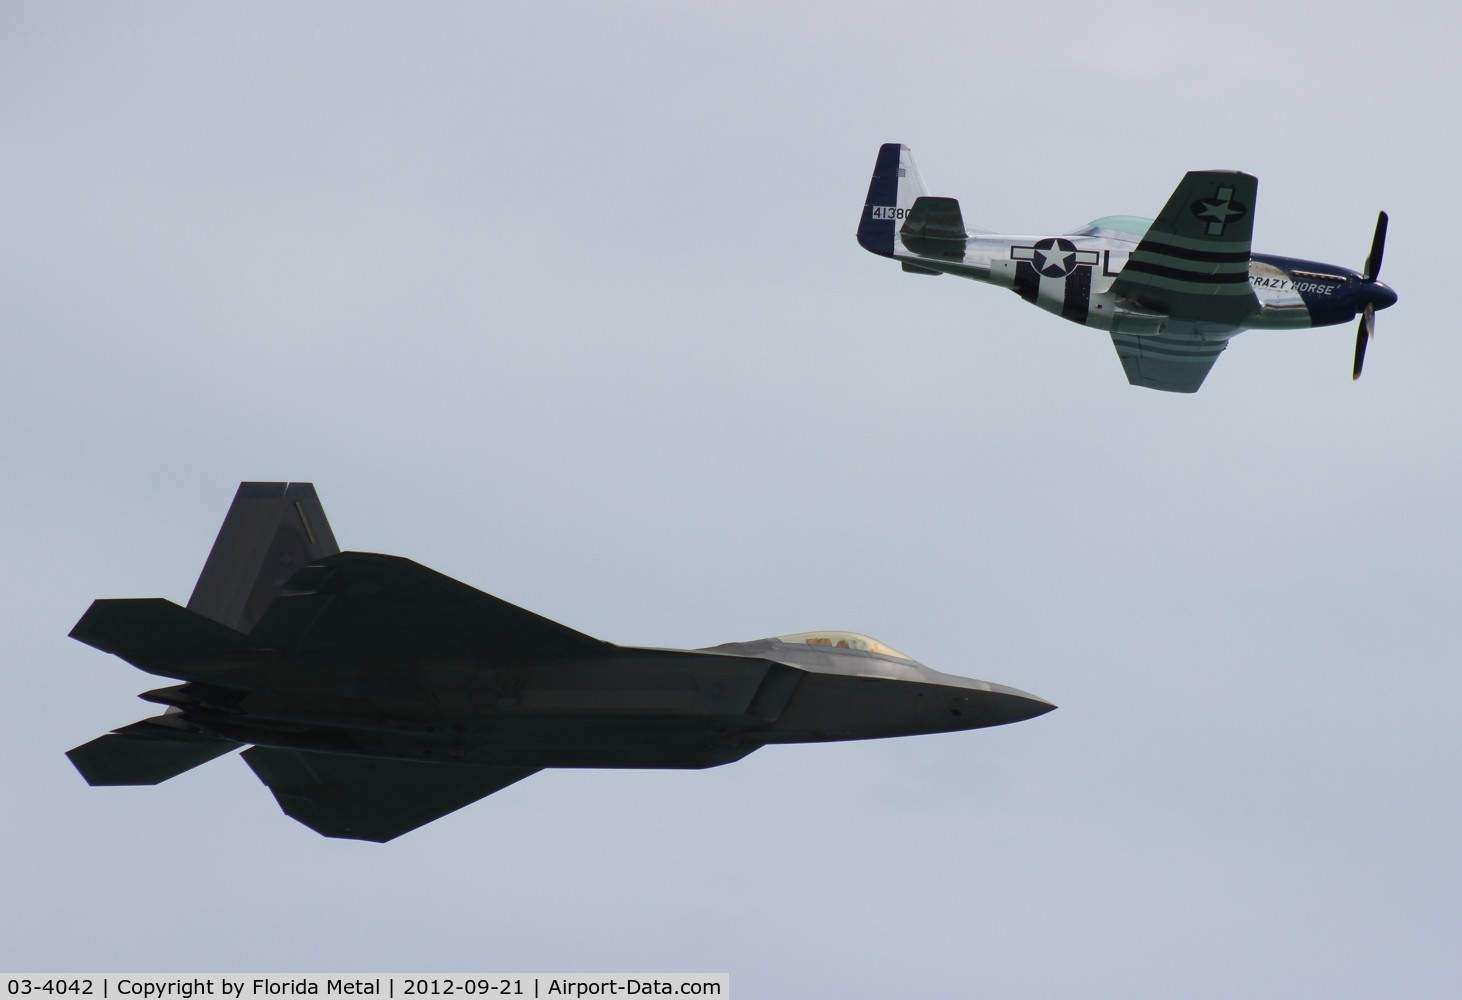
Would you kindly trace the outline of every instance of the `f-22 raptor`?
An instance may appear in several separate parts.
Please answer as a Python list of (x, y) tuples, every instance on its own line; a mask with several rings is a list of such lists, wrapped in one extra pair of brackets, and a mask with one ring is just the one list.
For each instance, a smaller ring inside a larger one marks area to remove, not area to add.
[(140, 695), (168, 710), (72, 749), (67, 756), (91, 785), (154, 785), (249, 743), (241, 756), (290, 816), (327, 837), (386, 842), (547, 768), (705, 768), (733, 762), (768, 744), (839, 741), (977, 729), (1030, 719), (1055, 707), (1038, 697), (1000, 685), (936, 672), (870, 637), (844, 632), (811, 632), (689, 650), (621, 646), (587, 636), (400, 557), (339, 550), (312, 484), (242, 483), (186, 608), (162, 599), (96, 600), (69, 634), (151, 673), (183, 682)]
[(929, 196), (908, 147), (888, 142), (878, 154), (857, 233), (859, 244), (874, 253), (900, 261), (905, 272), (928, 275), (952, 274), (1013, 289), (1025, 300), (1077, 323), (1108, 331), (1131, 384), (1180, 393), (1196, 392), (1232, 336), (1248, 328), (1293, 329), (1345, 323), (1359, 317), (1352, 375), (1358, 379), (1374, 328), (1374, 313), (1397, 302), (1396, 292), (1378, 280), (1389, 217), (1381, 211), (1364, 271), (1250, 251), (1258, 180), (1242, 171), (1194, 171), (1186, 174), (1156, 219), (1109, 215), (1064, 235), (1005, 236), (967, 227), (957, 199)]

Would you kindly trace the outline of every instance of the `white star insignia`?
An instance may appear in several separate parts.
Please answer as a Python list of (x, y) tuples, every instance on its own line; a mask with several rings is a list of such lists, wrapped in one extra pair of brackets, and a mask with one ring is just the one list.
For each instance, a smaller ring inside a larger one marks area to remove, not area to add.
[(1058, 244), (1048, 248), (1036, 248), (1035, 252), (1041, 254), (1044, 259), (1041, 270), (1057, 269), (1065, 270), (1065, 260), (1072, 255), (1072, 251), (1062, 250)]

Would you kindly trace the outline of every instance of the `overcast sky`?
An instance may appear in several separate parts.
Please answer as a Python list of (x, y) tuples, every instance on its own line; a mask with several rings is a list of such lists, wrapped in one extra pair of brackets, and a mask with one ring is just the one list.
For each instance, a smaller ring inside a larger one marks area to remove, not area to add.
[[(6, 660), (0, 696), (0, 968), (67, 971), (729, 971), (735, 997), (1454, 996), (1462, 976), (1458, 626), (1462, 328), (1456, 313), (1458, 13), (1444, 4), (1174, 4), (799, 3), (9, 3), (0, 3), (0, 270)], [(65, 636), (93, 597), (187, 597), (239, 480), (313, 480), (343, 547), (404, 555), (590, 634), (618, 642), (693, 647), (821, 627), (862, 630), (941, 670), (1013, 685), (1060, 704), (1060, 711), (1008, 728), (891, 741), (776, 748), (707, 772), (548, 771), (387, 846), (325, 840), (286, 817), (239, 759), (229, 756), (155, 788), (88, 789), (62, 752), (154, 711), (133, 697), (157, 681)], [(1352, 327), (1241, 335), (1194, 397), (1129, 387), (1109, 339), (974, 282), (911, 276), (858, 248), (852, 236), (878, 144), (909, 143), (934, 194), (958, 197), (971, 225), (1054, 235), (1106, 214), (1155, 215), (1186, 169), (1237, 168), (1259, 175), (1254, 249), (1361, 267), (1379, 208), (1393, 216), (1383, 276), (1401, 295), (1352, 385)]]

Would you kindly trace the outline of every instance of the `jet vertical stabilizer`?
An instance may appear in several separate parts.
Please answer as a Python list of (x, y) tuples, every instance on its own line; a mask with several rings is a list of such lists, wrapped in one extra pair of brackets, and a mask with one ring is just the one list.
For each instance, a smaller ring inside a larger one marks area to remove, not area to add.
[(189, 601), (187, 608), (246, 634), (250, 631), (296, 569), (340, 551), (312, 483), (247, 482), (241, 483)]

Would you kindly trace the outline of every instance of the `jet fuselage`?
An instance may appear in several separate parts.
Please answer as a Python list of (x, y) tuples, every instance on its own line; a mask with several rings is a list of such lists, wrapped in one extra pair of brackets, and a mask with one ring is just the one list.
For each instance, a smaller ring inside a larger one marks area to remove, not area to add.
[(1023, 720), (1051, 710), (1049, 703), (1011, 688), (934, 671), (910, 659), (856, 649), (768, 639), (697, 650), (612, 647), (601, 654), (537, 663), (492, 662), (465, 656), (446, 659), (346, 659), (323, 653), (284, 653), (262, 650), (183, 661), (128, 659), (143, 670), (187, 682), (143, 694), (143, 698), (175, 709), (176, 721), (223, 740), (292, 749), (481, 765), (535, 767), (701, 768), (732, 762), (767, 744), (854, 740), (974, 729)]

